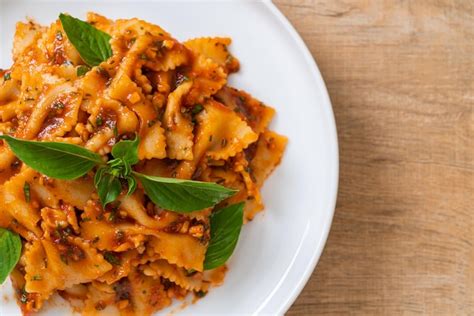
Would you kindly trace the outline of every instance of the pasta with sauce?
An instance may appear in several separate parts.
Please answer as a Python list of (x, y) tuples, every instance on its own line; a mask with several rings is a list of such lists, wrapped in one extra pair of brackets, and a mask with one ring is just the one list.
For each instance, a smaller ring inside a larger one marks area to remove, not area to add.
[[(113, 145), (136, 134), (140, 137), (136, 170), (148, 175), (213, 182), (239, 191), (222, 204), (245, 202), (244, 220), (248, 221), (265, 208), (259, 191), (265, 180), (280, 162), (287, 142), (287, 138), (267, 129), (276, 111), (245, 92), (226, 85), (228, 76), (239, 70), (239, 62), (228, 50), (230, 38), (207, 37), (193, 39), (180, 43), (160, 27), (138, 19), (111, 20), (94, 13), (88, 13), (87, 21), (96, 28), (110, 35), (111, 57), (89, 69), (65, 33), (59, 20), (46, 27), (31, 21), (18, 23), (14, 39), (13, 66), (0, 72), (0, 133), (29, 140), (64, 142), (82, 146), (107, 158)], [(163, 209), (154, 204), (140, 186), (132, 195), (120, 194), (117, 203), (102, 207), (93, 184), (93, 174), (89, 173), (77, 180), (60, 180), (47, 177), (30, 168), (17, 159), (5, 142), (0, 147), (0, 227), (7, 228), (22, 236), (23, 249), (20, 260), (11, 275), (23, 313), (28, 314), (38, 311), (53, 294), (58, 293), (69, 301), (75, 309), (86, 315), (99, 315), (110, 311), (124, 315), (148, 315), (169, 305), (174, 298), (183, 299), (189, 292), (199, 296), (224, 280), (226, 266), (204, 271), (203, 263), (210, 237), (209, 223), (213, 208), (182, 214)]]

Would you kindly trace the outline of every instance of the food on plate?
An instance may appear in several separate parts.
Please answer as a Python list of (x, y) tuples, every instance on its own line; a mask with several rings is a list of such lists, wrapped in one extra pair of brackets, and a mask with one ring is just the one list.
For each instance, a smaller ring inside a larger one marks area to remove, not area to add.
[(239, 61), (228, 51), (231, 39), (218, 37), (195, 38), (181, 43), (160, 27), (138, 19), (112, 20), (90, 12), (85, 22), (63, 13), (48, 28), (31, 21), (18, 23), (14, 39), (13, 65), (0, 73), (0, 283), (10, 274), (23, 314), (30, 314), (40, 310), (46, 300), (56, 293), (69, 301), (74, 309), (86, 315), (109, 313), (128, 315), (149, 315), (192, 293), (197, 297), (203, 297), (211, 287), (222, 283), (227, 269), (225, 265), (237, 243), (242, 225), (265, 208), (259, 191), (265, 180), (280, 162), (287, 142), (286, 138), (268, 129), (274, 110), (245, 92), (228, 86), (228, 76), (239, 70)]

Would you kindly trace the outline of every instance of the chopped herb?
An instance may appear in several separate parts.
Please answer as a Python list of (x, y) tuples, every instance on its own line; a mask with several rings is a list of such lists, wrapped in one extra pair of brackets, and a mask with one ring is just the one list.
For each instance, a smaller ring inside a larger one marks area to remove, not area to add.
[(227, 143), (227, 139), (223, 138), (221, 141), (221, 147), (226, 147)]
[(96, 119), (96, 126), (102, 126), (103, 124), (103, 120), (101, 116), (98, 116)]
[(107, 251), (108, 252), (104, 252), (103, 257), (104, 255), (104, 259), (113, 265), (120, 265), (120, 260), (114, 253)]
[(33, 275), (31, 279), (31, 281), (38, 281), (42, 280), (42, 279), (41, 275)]
[(243, 96), (239, 95), (239, 97), (238, 97), (241, 102), (244, 103), (246, 102), (246, 98)]
[(86, 217), (82, 219), (82, 222), (86, 222), (91, 221), (91, 218), (90, 217)]
[(143, 52), (140, 56), (140, 59), (144, 60), (148, 60), (148, 56), (144, 53)]
[(158, 120), (155, 119), (153, 120), (148, 120), (147, 124), (149, 128), (150, 127), (153, 126), (156, 122)]
[(95, 236), (93, 240), (92, 241), (93, 244), (97, 243), (98, 241), (99, 243), (100, 237), (99, 236)]
[(134, 44), (136, 42), (136, 38), (134, 37), (135, 38), (131, 38), (129, 42), (130, 44)]
[(28, 204), (29, 203), (31, 198), (30, 193), (30, 185), (27, 181), (26, 183), (25, 181), (23, 189), (25, 200)]
[(68, 260), (66, 255), (62, 254), (60, 254), (60, 258), (63, 263), (67, 265), (68, 265)]
[(194, 116), (195, 115), (199, 113), (204, 109), (202, 105), (201, 104), (197, 104), (192, 108), (191, 112)]
[(80, 77), (85, 75), (90, 69), (90, 68), (84, 65), (81, 65), (77, 68), (76, 73), (78, 77)]
[(11, 80), (11, 73), (5, 73), (3, 77), (4, 78), (4, 82), (5, 81)]
[(202, 298), (202, 297), (206, 296), (207, 292), (203, 291), (199, 290), (201, 291), (195, 291), (194, 293), (198, 298)]
[(197, 271), (193, 269), (188, 269), (190, 270), (186, 270), (186, 276), (192, 276), (197, 273)]
[(63, 109), (65, 108), (65, 104), (64, 103), (60, 101), (55, 101), (57, 102), (53, 103), (53, 109), (59, 110), (57, 109)]
[(114, 137), (117, 138), (118, 138), (119, 135), (118, 130), (118, 128), (116, 122), (113, 129)]

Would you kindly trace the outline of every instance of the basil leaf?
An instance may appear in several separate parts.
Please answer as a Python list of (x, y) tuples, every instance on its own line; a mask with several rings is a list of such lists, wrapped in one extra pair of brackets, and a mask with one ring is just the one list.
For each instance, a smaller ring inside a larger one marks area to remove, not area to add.
[(133, 194), (137, 187), (137, 183), (136, 179), (132, 176), (129, 176), (125, 179), (127, 179), (128, 186), (128, 190), (127, 195), (129, 195)]
[(211, 236), (204, 262), (204, 269), (207, 270), (216, 268), (224, 264), (232, 254), (238, 241), (242, 225), (243, 225), (243, 216), (244, 202), (238, 204), (234, 204), (220, 210), (212, 214), (210, 221)]
[(13, 269), (17, 263), (19, 259), (21, 254), (21, 250), (22, 246), (20, 237), (17, 234), (5, 229), (0, 228), (0, 284), (2, 284)]
[(133, 172), (133, 173), (140, 181), (148, 197), (157, 205), (165, 209), (183, 213), (199, 210), (216, 205), (219, 202), (235, 194), (237, 191), (209, 182), (203, 182), (170, 178), (155, 177)]
[(110, 43), (111, 36), (108, 34), (97, 29), (90, 24), (79, 19), (61, 13), (59, 18), (69, 40), (79, 53), (82, 59), (90, 66), (96, 66), (105, 61), (112, 56), (112, 51)]
[(69, 180), (75, 179), (84, 175), (92, 169), (95, 165), (103, 163), (101, 156), (82, 147), (73, 144), (57, 142), (47, 142), (31, 141), (19, 139), (6, 135), (0, 135), (0, 138), (6, 141), (12, 151), (20, 160), (33, 169), (49, 177), (58, 179)]
[(108, 168), (106, 167), (100, 167), (96, 172), (94, 176), (94, 186), (97, 188), (99, 182), (101, 181), (104, 174), (104, 173), (108, 171)]
[(107, 204), (111, 203), (111, 202), (115, 201), (120, 194), (122, 189), (120, 180), (108, 173), (104, 173), (101, 177), (96, 186), (99, 197), (103, 208), (105, 208)]
[(123, 140), (114, 145), (111, 152), (113, 157), (117, 159), (120, 159), (126, 162), (130, 165), (133, 165), (139, 162), (138, 153), (139, 138), (137, 135), (134, 140)]

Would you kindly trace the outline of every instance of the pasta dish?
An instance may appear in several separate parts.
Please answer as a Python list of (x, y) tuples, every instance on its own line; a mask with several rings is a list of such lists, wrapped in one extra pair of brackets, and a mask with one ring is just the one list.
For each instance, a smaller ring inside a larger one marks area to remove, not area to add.
[(42, 26), (31, 20), (17, 23), (14, 41), (12, 67), (0, 71), (0, 263), (1, 283), (8, 274), (16, 291), (18, 303), (25, 315), (39, 311), (47, 300), (57, 293), (69, 302), (73, 309), (85, 315), (149, 315), (191, 294), (200, 299), (213, 287), (222, 283), (227, 269), (226, 264), (236, 245), (242, 224), (251, 220), (265, 207), (259, 191), (265, 180), (280, 162), (287, 142), (286, 138), (268, 129), (275, 110), (245, 92), (227, 85), (228, 76), (239, 70), (239, 61), (229, 52), (230, 38), (206, 37), (191, 39), (181, 43), (160, 27), (135, 18), (114, 20), (89, 12), (86, 22), (65, 14), (49, 26)]

